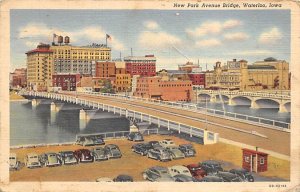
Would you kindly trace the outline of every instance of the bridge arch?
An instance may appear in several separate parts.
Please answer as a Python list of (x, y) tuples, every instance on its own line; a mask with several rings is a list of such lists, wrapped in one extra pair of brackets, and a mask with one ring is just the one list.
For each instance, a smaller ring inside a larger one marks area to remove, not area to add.
[(251, 108), (280, 108), (281, 102), (276, 99), (263, 98), (260, 98), (252, 100), (251, 104)]
[(205, 100), (209, 101), (210, 100), (212, 96), (210, 94), (206, 93), (201, 93), (199, 94), (198, 95), (198, 100), (201, 101), (205, 101)]
[(240, 105), (247, 106), (251, 106), (252, 98), (247, 96), (243, 96), (237, 95), (239, 96), (235, 96), (231, 97), (231, 98), (229, 102), (232, 105)]

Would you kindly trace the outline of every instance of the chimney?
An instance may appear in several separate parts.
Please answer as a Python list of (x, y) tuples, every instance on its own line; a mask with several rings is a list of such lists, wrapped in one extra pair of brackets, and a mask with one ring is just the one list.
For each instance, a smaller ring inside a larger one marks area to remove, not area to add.
[(233, 59), (233, 62), (236, 62), (236, 59)]

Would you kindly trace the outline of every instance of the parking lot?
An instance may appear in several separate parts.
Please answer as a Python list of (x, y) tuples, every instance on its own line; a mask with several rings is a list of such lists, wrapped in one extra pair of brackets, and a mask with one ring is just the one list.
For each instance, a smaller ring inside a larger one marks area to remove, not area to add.
[[(113, 178), (121, 174), (126, 174), (132, 176), (135, 181), (144, 181), (141, 173), (148, 168), (157, 165), (167, 167), (175, 165), (186, 165), (211, 159), (216, 160), (221, 162), (222, 166), (225, 170), (241, 167), (242, 161), (242, 152), (241, 148), (221, 143), (210, 145), (204, 145), (192, 143), (196, 151), (196, 156), (182, 159), (165, 162), (160, 162), (135, 153), (131, 151), (131, 146), (135, 143), (124, 139), (120, 139), (116, 140), (110, 140), (106, 141), (106, 144), (115, 144), (119, 146), (123, 156), (119, 159), (110, 159), (106, 161), (102, 161), (90, 163), (80, 163), (76, 165), (66, 165), (55, 167), (46, 167), (31, 169), (24, 167), (17, 171), (10, 171), (10, 181), (94, 181), (100, 177), (106, 177)], [(256, 177), (259, 181), (270, 180), (289, 180), (290, 169), (288, 161), (278, 159), (270, 156), (268, 171), (260, 174)], [(58, 152), (64, 150), (75, 150), (81, 148), (91, 149), (93, 147), (84, 147), (76, 145), (71, 145), (67, 146), (50, 146), (31, 148), (12, 149), (11, 152), (16, 153), (19, 161), (23, 162), (26, 154), (33, 152), (40, 154), (47, 152)], [(167, 138), (173, 140), (178, 145), (180, 144), (191, 143), (184, 139), (173, 136), (155, 135), (145, 136), (145, 141), (150, 141), (154, 140), (159, 141)]]

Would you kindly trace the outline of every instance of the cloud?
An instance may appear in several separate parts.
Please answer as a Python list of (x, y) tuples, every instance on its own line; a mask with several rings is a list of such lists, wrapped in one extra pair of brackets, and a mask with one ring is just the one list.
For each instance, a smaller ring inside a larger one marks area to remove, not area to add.
[(246, 51), (241, 51), (231, 52), (226, 55), (232, 55), (247, 56), (260, 56), (271, 55), (275, 53), (275, 52), (268, 50), (244, 50)]
[[(20, 39), (24, 39), (23, 42), (27, 47), (37, 47), (37, 44), (34, 45), (32, 44), (37, 42), (36, 39), (39, 39), (39, 42), (49, 43), (52, 41), (52, 37), (54, 33), (58, 35), (66, 36), (70, 36), (71, 43), (85, 44), (93, 42), (105, 42), (107, 32), (100, 26), (88, 26), (77, 30), (73, 30), (69, 31), (58, 28), (50, 28), (46, 25), (42, 23), (30, 23), (25, 26), (19, 29), (19, 33), (18, 36)], [(122, 42), (119, 41), (114, 35), (109, 33), (111, 37), (111, 41), (109, 41), (110, 45), (115, 50), (120, 51), (126, 49)], [(31, 40), (35, 38), (35, 41)]]
[(259, 38), (259, 42), (263, 44), (272, 44), (276, 43), (276, 41), (280, 40), (282, 38), (282, 34), (278, 28), (276, 27), (274, 27), (268, 31), (261, 33), (260, 37)]
[(159, 24), (158, 26), (157, 22), (153, 21), (146, 21), (145, 23), (144, 21), (144, 25), (147, 29), (152, 30), (154, 30), (159, 28)]
[(243, 23), (241, 21), (237, 20), (230, 19), (232, 20), (228, 20), (223, 23), (223, 28), (226, 29), (233, 28), (241, 25)]
[(195, 45), (196, 45), (196, 47), (202, 48), (209, 47), (213, 47), (220, 46), (222, 43), (217, 39), (204, 39), (206, 40), (201, 40), (197, 41)]
[(224, 38), (227, 40), (239, 40), (239, 41), (248, 39), (249, 37), (250, 36), (245, 33), (239, 32), (236, 33), (228, 33), (224, 35)]
[(199, 26), (194, 29), (187, 29), (186, 32), (189, 36), (196, 37), (200, 37), (204, 36), (208, 34), (220, 34), (223, 30), (228, 29), (235, 27), (236, 27), (242, 24), (241, 21), (237, 20), (228, 20), (224, 22), (214, 21), (207, 21), (203, 23)]
[(141, 47), (146, 47), (152, 49), (159, 49), (176, 46), (180, 45), (182, 43), (181, 39), (176, 36), (162, 31), (160, 32), (150, 32), (146, 31), (141, 33), (138, 39), (138, 42)]

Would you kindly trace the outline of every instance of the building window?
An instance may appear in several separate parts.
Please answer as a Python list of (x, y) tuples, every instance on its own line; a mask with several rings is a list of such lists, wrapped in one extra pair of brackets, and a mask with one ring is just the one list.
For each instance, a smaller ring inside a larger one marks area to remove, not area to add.
[(245, 162), (249, 163), (250, 161), (250, 157), (249, 156), (245, 156), (245, 158), (244, 156)]
[(260, 159), (260, 163), (261, 165), (264, 164), (264, 160), (265, 160), (262, 156)]

